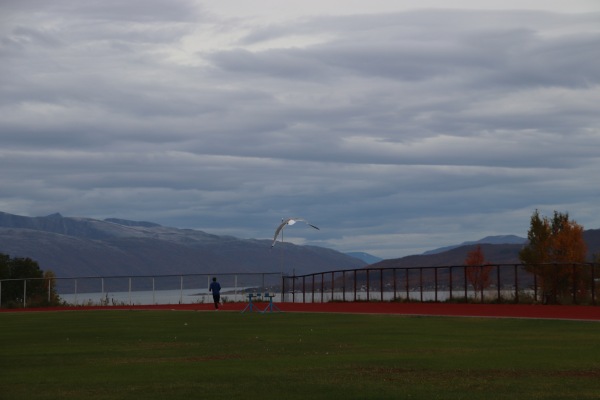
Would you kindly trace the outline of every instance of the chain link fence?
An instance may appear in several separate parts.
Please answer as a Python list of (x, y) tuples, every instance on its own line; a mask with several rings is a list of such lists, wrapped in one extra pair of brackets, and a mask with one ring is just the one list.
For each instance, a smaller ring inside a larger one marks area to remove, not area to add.
[(261, 293), (268, 292), (277, 294), (276, 300), (281, 301), (281, 291), (282, 273), (227, 273), (225, 274), (198, 274), (143, 276), (119, 276), (93, 277), (10, 279), (0, 280), (0, 299), (4, 299), (2, 307), (29, 307), (45, 305), (86, 306), (177, 304), (212, 303), (212, 295), (208, 290), (212, 278), (217, 277), (222, 288), (221, 299), (225, 302), (245, 301), (247, 292)]

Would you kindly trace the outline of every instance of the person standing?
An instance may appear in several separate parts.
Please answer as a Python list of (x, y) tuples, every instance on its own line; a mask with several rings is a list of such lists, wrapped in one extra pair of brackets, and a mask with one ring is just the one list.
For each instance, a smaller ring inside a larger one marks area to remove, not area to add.
[(209, 292), (212, 292), (214, 303), (215, 309), (218, 310), (219, 308), (220, 297), (220, 293), (221, 287), (216, 277), (213, 277), (213, 279), (209, 287)]

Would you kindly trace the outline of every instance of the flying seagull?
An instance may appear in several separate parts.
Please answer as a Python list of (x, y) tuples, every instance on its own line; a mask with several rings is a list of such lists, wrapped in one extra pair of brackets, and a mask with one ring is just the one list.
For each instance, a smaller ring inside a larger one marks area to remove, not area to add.
[(316, 226), (309, 223), (305, 220), (301, 218), (295, 217), (294, 218), (290, 218), (283, 220), (276, 230), (274, 235), (274, 239), (271, 248), (276, 244), (277, 238), (279, 234), (285, 226), (289, 225), (293, 225), (297, 222), (303, 222), (315, 229), (319, 230), (320, 229)]

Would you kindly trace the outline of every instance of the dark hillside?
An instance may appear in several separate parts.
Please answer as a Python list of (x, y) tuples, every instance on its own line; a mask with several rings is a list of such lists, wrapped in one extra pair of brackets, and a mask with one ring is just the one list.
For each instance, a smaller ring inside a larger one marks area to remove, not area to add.
[[(456, 248), (440, 253), (416, 255), (395, 259), (386, 260), (370, 265), (370, 267), (379, 268), (408, 267), (448, 266), (457, 265), (463, 265), (468, 253), (476, 249), (477, 245), (468, 245)], [(519, 263), (518, 254), (523, 245), (509, 244), (496, 245), (492, 244), (482, 244), (481, 247), (487, 261), (491, 263), (502, 264)]]
[(103, 221), (86, 218), (70, 218), (55, 214), (45, 217), (32, 218), (0, 213), (0, 252), (15, 257), (28, 257), (37, 261), (42, 269), (54, 271), (58, 277), (96, 276), (151, 275), (237, 272), (279, 272), (300, 274), (342, 268), (350, 269), (364, 267), (366, 263), (358, 259), (330, 249), (310, 246), (297, 246), (290, 243), (279, 243), (271, 250), (271, 240), (240, 239), (229, 236), (218, 236), (195, 230), (164, 227), (153, 223), (111, 219)]

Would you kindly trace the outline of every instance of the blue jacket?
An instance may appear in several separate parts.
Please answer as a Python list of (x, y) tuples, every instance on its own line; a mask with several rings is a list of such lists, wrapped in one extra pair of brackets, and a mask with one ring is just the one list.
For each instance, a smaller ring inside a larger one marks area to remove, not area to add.
[(212, 281), (209, 287), (209, 291), (213, 293), (213, 295), (219, 295), (220, 293), (221, 287), (218, 281)]

